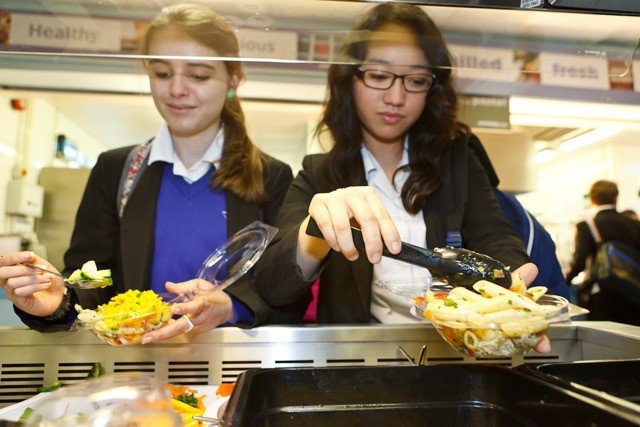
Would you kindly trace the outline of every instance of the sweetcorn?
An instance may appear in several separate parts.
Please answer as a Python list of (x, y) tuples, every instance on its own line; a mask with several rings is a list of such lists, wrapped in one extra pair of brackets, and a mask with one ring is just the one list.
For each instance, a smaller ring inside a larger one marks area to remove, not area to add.
[(130, 290), (115, 296), (106, 304), (101, 305), (95, 310), (85, 310), (77, 304), (75, 309), (79, 312), (78, 320), (81, 324), (91, 329), (102, 340), (112, 345), (139, 344), (144, 333), (157, 329), (167, 324), (171, 318), (170, 305), (154, 292), (150, 290), (144, 291)]

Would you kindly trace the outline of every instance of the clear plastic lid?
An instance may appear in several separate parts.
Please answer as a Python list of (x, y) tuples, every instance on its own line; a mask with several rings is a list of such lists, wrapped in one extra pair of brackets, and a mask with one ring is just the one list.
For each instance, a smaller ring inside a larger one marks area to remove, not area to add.
[(148, 374), (131, 372), (111, 374), (77, 383), (68, 385), (52, 392), (35, 406), (25, 422), (25, 425), (35, 427), (101, 427), (158, 426), (177, 427), (182, 426), (182, 417), (172, 409), (170, 393)]
[(221, 290), (235, 282), (254, 266), (264, 252), (270, 242), (276, 234), (278, 229), (259, 221), (255, 221), (235, 234), (207, 258), (198, 272), (197, 277), (205, 280), (216, 286), (215, 290)]

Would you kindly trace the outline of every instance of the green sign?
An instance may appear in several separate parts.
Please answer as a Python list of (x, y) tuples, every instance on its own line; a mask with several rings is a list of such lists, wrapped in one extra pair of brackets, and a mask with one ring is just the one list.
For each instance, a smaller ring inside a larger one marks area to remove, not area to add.
[(510, 129), (509, 97), (498, 97), (474, 95), (462, 95), (460, 98), (459, 119), (471, 127), (476, 128)]

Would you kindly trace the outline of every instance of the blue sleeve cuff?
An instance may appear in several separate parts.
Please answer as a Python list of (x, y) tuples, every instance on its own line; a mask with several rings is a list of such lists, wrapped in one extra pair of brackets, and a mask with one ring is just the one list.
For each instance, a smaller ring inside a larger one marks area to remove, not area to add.
[(253, 323), (255, 319), (253, 312), (242, 302), (232, 295), (228, 294), (230, 297), (232, 302), (232, 306), (233, 318), (226, 324), (247, 323)]

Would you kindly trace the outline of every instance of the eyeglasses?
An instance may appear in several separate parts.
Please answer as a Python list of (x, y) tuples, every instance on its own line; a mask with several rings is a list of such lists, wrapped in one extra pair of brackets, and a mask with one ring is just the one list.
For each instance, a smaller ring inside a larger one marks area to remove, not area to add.
[(435, 78), (435, 74), (411, 74), (399, 75), (391, 72), (379, 70), (363, 70), (358, 68), (355, 73), (358, 78), (361, 79), (366, 86), (374, 89), (383, 90), (391, 88), (397, 78), (401, 78), (403, 87), (407, 92), (418, 93), (427, 92), (432, 85)]

